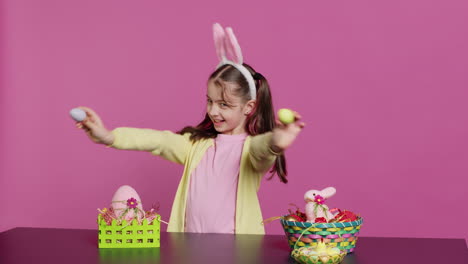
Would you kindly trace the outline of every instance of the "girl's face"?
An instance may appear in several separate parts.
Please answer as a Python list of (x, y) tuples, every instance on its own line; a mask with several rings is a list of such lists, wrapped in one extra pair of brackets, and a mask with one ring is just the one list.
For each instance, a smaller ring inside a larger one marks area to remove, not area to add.
[(223, 89), (215, 85), (211, 79), (208, 83), (207, 96), (207, 113), (214, 125), (215, 130), (222, 134), (228, 134), (232, 135), (246, 133), (245, 128), (245, 124), (247, 117), (251, 112), (255, 104), (255, 101), (251, 100), (245, 103), (242, 98), (233, 94), (232, 91), (236, 87), (232, 84), (225, 82), (226, 88), (224, 95), (223, 94)]

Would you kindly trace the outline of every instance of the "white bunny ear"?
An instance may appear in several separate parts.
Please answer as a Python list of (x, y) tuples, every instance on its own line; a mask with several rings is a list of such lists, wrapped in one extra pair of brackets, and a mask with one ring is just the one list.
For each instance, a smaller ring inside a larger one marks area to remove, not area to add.
[(223, 29), (220, 24), (216, 23), (213, 26), (213, 33), (216, 51), (220, 62), (217, 67), (217, 69), (223, 65), (229, 64), (238, 69), (248, 82), (250, 95), (252, 100), (256, 100), (256, 90), (255, 81), (252, 75), (247, 68), (243, 67), (243, 58), (242, 54), (241, 49), (233, 32), (231, 28), (226, 28), (226, 30)]
[(225, 61), (226, 59), (225, 39), (226, 37), (225, 31), (219, 23), (215, 23), (213, 26), (213, 34), (215, 47), (218, 58), (221, 62)]
[(226, 35), (226, 43), (225, 45), (227, 53), (232, 61), (238, 64), (242, 65), (243, 63), (243, 58), (240, 46), (233, 32), (232, 28), (229, 27), (225, 29)]
[(336, 189), (333, 187), (328, 187), (324, 189), (321, 191), (321, 195), (322, 194), (324, 198), (329, 198), (336, 194)]

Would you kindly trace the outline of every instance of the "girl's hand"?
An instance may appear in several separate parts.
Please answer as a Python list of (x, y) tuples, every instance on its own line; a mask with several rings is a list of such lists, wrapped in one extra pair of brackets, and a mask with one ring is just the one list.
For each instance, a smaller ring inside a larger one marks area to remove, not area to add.
[(305, 125), (305, 122), (300, 122), (301, 116), (296, 112), (294, 112), (295, 122), (286, 125), (277, 120), (276, 121), (277, 126), (273, 129), (273, 133), (271, 145), (273, 150), (276, 152), (281, 152), (287, 148), (293, 143), (297, 136)]
[(84, 130), (88, 136), (91, 140), (97, 143), (103, 144), (110, 145), (114, 142), (114, 137), (110, 131), (105, 128), (103, 123), (100, 118), (92, 109), (85, 107), (80, 106), (79, 108), (86, 112), (87, 117), (82, 121), (76, 123), (76, 127)]

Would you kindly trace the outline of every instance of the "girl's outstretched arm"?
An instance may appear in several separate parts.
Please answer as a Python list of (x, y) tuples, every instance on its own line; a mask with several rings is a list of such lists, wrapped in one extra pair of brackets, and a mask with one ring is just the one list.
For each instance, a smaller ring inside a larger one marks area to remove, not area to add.
[(294, 116), (295, 120), (294, 122), (288, 124), (284, 124), (278, 120), (276, 120), (276, 126), (273, 130), (273, 134), (271, 144), (273, 150), (277, 152), (281, 152), (287, 149), (294, 142), (298, 135), (305, 126), (304, 122), (300, 121), (301, 117), (297, 112), (294, 112)]
[(162, 131), (151, 129), (128, 128), (124, 127), (115, 129), (111, 131), (106, 129), (101, 119), (97, 113), (88, 107), (78, 107), (86, 112), (86, 116), (85, 120), (76, 123), (77, 127), (84, 130), (89, 138), (96, 143), (103, 144), (118, 149), (144, 151), (150, 152), (155, 155), (159, 155), (168, 160), (181, 164), (185, 162), (187, 156), (191, 146), (188, 134), (184, 135), (180, 135), (169, 131)]
[(250, 150), (250, 159), (254, 168), (258, 171), (265, 172), (273, 165), (277, 156), (282, 154), (295, 140), (306, 123), (300, 122), (301, 116), (296, 112), (294, 112), (295, 118), (295, 122), (288, 124), (284, 124), (278, 121), (277, 122), (277, 126), (270, 132), (254, 136), (252, 139)]
[(182, 135), (169, 131), (163, 131), (151, 129), (146, 129), (123, 127), (114, 129), (111, 133), (114, 135), (114, 140), (113, 144), (109, 146), (117, 149), (145, 151), (150, 152), (154, 155), (159, 155), (166, 159), (180, 164), (184, 164), (192, 144), (189, 138), (189, 134)]
[(271, 147), (271, 141), (273, 134), (272, 132), (268, 132), (263, 134), (257, 135), (252, 137), (249, 153), (250, 162), (255, 170), (263, 173), (270, 169), (276, 160), (276, 156), (281, 154), (274, 151)]
[(82, 121), (76, 123), (76, 127), (84, 130), (89, 138), (94, 142), (100, 144), (111, 145), (114, 140), (113, 136), (110, 131), (106, 129), (101, 119), (97, 113), (90, 108), (81, 106), (77, 108), (84, 110), (86, 114), (86, 118)]

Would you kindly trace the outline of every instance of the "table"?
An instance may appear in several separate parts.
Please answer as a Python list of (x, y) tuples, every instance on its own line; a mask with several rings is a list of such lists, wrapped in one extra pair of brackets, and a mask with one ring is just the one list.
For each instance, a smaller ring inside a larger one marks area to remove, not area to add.
[[(69, 264), (78, 263), (86, 264), (101, 263), (202, 263), (206, 264), (225, 263), (240, 263), (244, 264), (257, 263), (295, 263), (289, 256), (290, 251), (284, 235), (239, 235), (217, 234), (173, 233), (161, 232), (161, 248), (133, 249), (97, 249), (97, 230), (77, 229), (29, 228), (15, 228), (10, 230), (0, 233), (0, 264), (43, 263), (65, 263)], [(344, 259), (343, 264), (367, 264), (406, 263), (418, 264), (423, 263), (437, 263), (464, 264), (468, 263), (468, 251), (464, 239), (437, 239), (403, 238), (362, 237), (358, 239), (355, 253), (349, 254)]]

